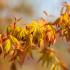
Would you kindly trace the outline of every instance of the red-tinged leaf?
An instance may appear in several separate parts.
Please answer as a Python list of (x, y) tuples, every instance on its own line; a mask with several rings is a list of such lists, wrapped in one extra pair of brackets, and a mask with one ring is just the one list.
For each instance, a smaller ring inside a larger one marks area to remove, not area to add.
[(17, 50), (14, 50), (14, 52), (11, 57), (9, 61), (14, 61), (14, 63), (17, 58)]
[(18, 62), (21, 66), (23, 64), (25, 59), (27, 55), (27, 52), (25, 50), (22, 52), (18, 50), (18, 54), (17, 59)]

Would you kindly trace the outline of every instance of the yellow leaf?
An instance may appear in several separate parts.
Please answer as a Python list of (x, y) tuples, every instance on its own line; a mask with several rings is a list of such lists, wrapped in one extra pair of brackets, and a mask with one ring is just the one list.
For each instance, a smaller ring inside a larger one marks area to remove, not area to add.
[(18, 35), (19, 39), (22, 39), (24, 36), (25, 38), (25, 36), (27, 33), (26, 29), (22, 29)]
[(11, 43), (9, 39), (8, 38), (5, 42), (5, 44), (4, 49), (7, 54), (10, 50), (11, 48)]
[(42, 64), (43, 66), (46, 62), (47, 67), (51, 65), (53, 62), (55, 54), (54, 53), (52, 49), (48, 48), (44, 48), (43, 50), (41, 50), (40, 54), (41, 52), (41, 56), (38, 61), (38, 62), (42, 62)]
[(16, 26), (15, 31), (17, 32), (19, 32), (23, 29), (20, 27)]
[(16, 39), (18, 38), (13, 37), (15, 36), (10, 35), (10, 39), (13, 45), (15, 45), (16, 49), (19, 49), (20, 47), (20, 42)]

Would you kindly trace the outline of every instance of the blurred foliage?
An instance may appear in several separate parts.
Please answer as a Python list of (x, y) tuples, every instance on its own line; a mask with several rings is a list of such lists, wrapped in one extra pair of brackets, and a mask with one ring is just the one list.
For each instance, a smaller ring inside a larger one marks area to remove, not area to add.
[(22, 2), (24, 3), (21, 3), (13, 8), (13, 11), (18, 12), (22, 14), (24, 14), (28, 16), (33, 16), (34, 12), (33, 7), (30, 5), (26, 5), (26, 3)]
[(2, 9), (6, 8), (6, 5), (1, 3), (0, 4), (0, 10), (4, 10)]
[[(16, 63), (17, 61), (21, 66), (24, 62), (26, 57), (28, 56), (32, 58), (33, 59), (34, 59), (33, 54), (33, 52), (31, 51), (38, 50), (42, 50), (39, 52), (41, 55), (38, 61), (38, 62), (42, 62), (43, 66), (46, 62), (47, 67), (47, 69), (49, 65), (49, 70), (57, 70), (58, 67), (58, 70), (61, 70), (60, 68), (62, 68), (62, 70), (66, 70), (68, 70), (68, 69), (65, 63), (61, 60), (55, 55), (56, 53), (54, 49), (53, 50), (51, 46), (53, 46), (57, 41), (57, 35), (60, 35), (58, 36), (64, 38), (62, 39), (67, 41), (65, 42), (70, 42), (70, 12), (69, 14), (70, 10), (67, 6), (67, 5), (70, 6), (66, 3), (63, 4), (65, 4), (64, 7), (65, 9), (66, 7), (66, 10), (62, 9), (61, 14), (59, 17), (60, 18), (57, 18), (55, 22), (48, 22), (44, 19), (33, 20), (31, 23), (23, 25), (23, 27), (17, 26), (17, 22), (18, 22), (22, 19), (16, 19), (15, 17), (15, 21), (7, 26), (6, 32), (1, 32), (0, 35), (0, 52), (1, 50), (0, 54), (4, 53), (2, 54), (4, 54), (4, 58), (10, 57), (8, 58), (10, 62)], [(26, 12), (24, 13), (28, 13), (30, 14), (29, 16), (33, 13), (28, 11), (31, 9), (28, 8), (24, 6), (26, 5), (22, 5), (16, 9), (19, 11), (21, 11), (22, 10)], [(21, 9), (22, 7), (23, 6), (25, 10)], [(7, 19), (11, 21), (8, 22), (10, 22), (12, 21), (9, 19)], [(13, 67), (15, 68), (14, 65)], [(30, 9), (28, 10), (26, 9)]]

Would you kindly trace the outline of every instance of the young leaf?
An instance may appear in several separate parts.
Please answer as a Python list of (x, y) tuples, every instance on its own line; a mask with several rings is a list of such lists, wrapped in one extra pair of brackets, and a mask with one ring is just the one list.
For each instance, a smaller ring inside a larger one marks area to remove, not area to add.
[(11, 42), (15, 47), (13, 48), (17, 49), (20, 49), (21, 46), (19, 41), (17, 40), (18, 39), (13, 36), (11, 34), (10, 37), (9, 37), (11, 41)]
[(54, 59), (54, 55), (55, 56), (53, 51), (49, 48), (49, 49), (44, 48), (41, 52), (42, 55), (41, 56), (39, 60), (39, 63), (41, 60), (43, 65), (46, 63), (47, 66), (51, 65)]
[(5, 42), (4, 49), (6, 54), (7, 53), (10, 51), (10, 50), (12, 46), (11, 47), (11, 43), (10, 39), (7, 39)]

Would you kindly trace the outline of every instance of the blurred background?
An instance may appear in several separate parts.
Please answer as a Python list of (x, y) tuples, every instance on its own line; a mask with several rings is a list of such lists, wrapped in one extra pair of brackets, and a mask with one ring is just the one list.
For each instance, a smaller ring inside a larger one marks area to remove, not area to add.
[[(15, 17), (18, 18), (22, 18), (22, 22), (18, 23), (21, 27), (24, 23), (29, 23), (33, 20), (38, 19), (41, 17), (42, 17), (49, 21), (53, 21), (60, 16), (60, 11), (62, 7), (62, 3), (65, 2), (69, 3), (70, 5), (70, 0), (0, 0), (0, 32), (4, 31), (6, 28), (8, 24), (12, 23)], [(60, 52), (60, 59), (64, 60), (64, 61), (68, 66), (69, 70), (70, 68), (69, 68), (70, 66), (70, 54), (67, 50), (67, 48), (70, 46), (65, 42), (64, 42), (59, 38), (57, 42), (54, 46), (55, 49)], [(46, 68), (41, 66), (41, 65), (36, 63), (36, 62), (32, 60), (26, 59), (24, 65), (21, 67), (17, 65), (17, 69), (20, 70), (47, 70)], [(6, 61), (3, 60), (2, 57), (0, 59), (2, 59), (2, 61), (0, 61), (0, 69), (3, 70), (10, 70), (10, 64)], [(45, 11), (49, 14), (47, 15), (53, 15), (51, 16), (46, 17), (43, 13), (43, 11)]]

